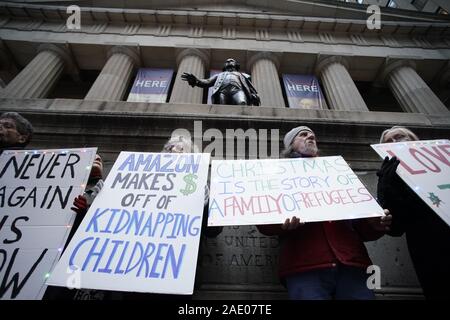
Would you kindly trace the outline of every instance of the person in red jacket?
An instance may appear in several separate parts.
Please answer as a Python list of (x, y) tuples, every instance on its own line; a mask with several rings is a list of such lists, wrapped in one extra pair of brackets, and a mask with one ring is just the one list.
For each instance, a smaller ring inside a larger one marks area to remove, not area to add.
[[(279, 276), (288, 289), (289, 299), (374, 299), (374, 294), (367, 286), (367, 267), (372, 264), (363, 242), (379, 239), (389, 229), (391, 218), (389, 211), (385, 210), (386, 216), (379, 218), (360, 219), (323, 222), (303, 223), (295, 216), (279, 225), (258, 225), (259, 232), (269, 236), (276, 235), (280, 236), (281, 250), (279, 265)], [(283, 153), (285, 157), (295, 158), (300, 157), (318, 157), (318, 151), (315, 134), (311, 129), (305, 126), (301, 126), (291, 130), (284, 138), (285, 151)]]
[[(100, 155), (96, 154), (94, 161), (92, 165), (87, 185), (82, 195), (75, 197), (71, 208), (76, 214), (73, 224), (63, 250), (64, 252), (80, 225), (93, 201), (103, 187), (103, 161)], [(88, 289), (75, 289), (75, 290), (64, 287), (48, 286), (43, 299), (46, 300), (99, 300), (116, 299), (116, 297), (121, 295), (113, 291)]]

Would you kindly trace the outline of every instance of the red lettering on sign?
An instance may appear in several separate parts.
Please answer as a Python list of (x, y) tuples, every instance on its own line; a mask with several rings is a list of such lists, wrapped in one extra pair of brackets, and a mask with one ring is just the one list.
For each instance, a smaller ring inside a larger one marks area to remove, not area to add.
[[(441, 170), (433, 161), (424, 154), (418, 150), (413, 148), (409, 148), (409, 151), (412, 156), (420, 163), (429, 170), (433, 172), (440, 172)], [(427, 160), (428, 162), (428, 164), (427, 164), (422, 160)]]
[[(415, 170), (407, 165), (406, 163), (400, 160), (400, 165), (404, 168), (411, 174), (413, 175), (426, 173), (426, 171), (424, 170)], [(385, 151), (390, 155), (393, 156), (397, 156), (390, 150)]]

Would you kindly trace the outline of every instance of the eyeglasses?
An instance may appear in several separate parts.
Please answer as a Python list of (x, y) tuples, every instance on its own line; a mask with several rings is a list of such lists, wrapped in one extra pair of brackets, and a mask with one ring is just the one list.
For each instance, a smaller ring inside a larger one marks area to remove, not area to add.
[(184, 148), (179, 144), (171, 144), (166, 147), (166, 151), (173, 152), (183, 152)]

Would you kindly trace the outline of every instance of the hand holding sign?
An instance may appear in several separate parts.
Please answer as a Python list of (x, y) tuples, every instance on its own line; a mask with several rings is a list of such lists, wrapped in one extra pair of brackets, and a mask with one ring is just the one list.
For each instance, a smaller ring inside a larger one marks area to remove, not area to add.
[(82, 195), (78, 195), (74, 200), (73, 205), (74, 206), (70, 208), (76, 213), (81, 215), (85, 215), (87, 211), (87, 207), (88, 207), (86, 198)]
[(390, 213), (388, 209), (384, 209), (385, 216), (373, 218), (368, 218), (368, 221), (374, 230), (377, 231), (386, 232), (390, 230), (390, 227), (392, 223), (392, 216)]
[(379, 180), (377, 188), (378, 199), (382, 206), (387, 206), (400, 197), (399, 193), (398, 191), (403, 188), (401, 180), (397, 174), (396, 171), (400, 162), (395, 156), (390, 159), (386, 156), (379, 171), (377, 173)]
[(305, 223), (300, 221), (300, 219), (294, 216), (290, 220), (289, 218), (285, 220), (281, 227), (284, 230), (294, 230), (301, 225), (304, 225)]

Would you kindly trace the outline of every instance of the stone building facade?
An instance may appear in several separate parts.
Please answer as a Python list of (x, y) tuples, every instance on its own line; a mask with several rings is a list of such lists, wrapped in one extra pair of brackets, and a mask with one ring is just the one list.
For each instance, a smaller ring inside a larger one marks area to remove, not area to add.
[[(450, 21), (446, 15), (390, 8), (381, 8), (381, 29), (368, 30), (366, 5), (339, 1), (268, 1), (264, 0), (156, 1), (69, 1), (81, 8), (81, 29), (67, 29), (68, 1), (5, 1), (0, 4), (0, 111), (18, 111), (31, 120), (37, 131), (30, 148), (47, 148), (97, 146), (109, 169), (120, 151), (159, 151), (175, 129), (186, 128), (206, 145), (212, 140), (203, 133), (212, 128), (217, 135), (233, 135), (233, 131), (255, 129), (256, 135), (249, 135), (245, 157), (253, 158), (248, 145), (258, 143), (278, 152), (284, 134), (296, 125), (309, 125), (316, 133), (322, 155), (342, 155), (374, 195), (376, 187), (376, 173), (381, 161), (369, 146), (378, 141), (382, 131), (394, 125), (402, 125), (413, 129), (421, 139), (449, 138), (450, 128)], [(279, 242), (276, 238), (264, 237), (253, 227), (227, 227), (218, 238), (206, 240), (199, 268), (202, 285), (195, 294), (195, 298), (268, 299), (286, 298), (286, 292), (276, 275)], [(242, 70), (250, 74), (262, 100), (261, 107), (244, 107), (207, 104), (205, 90), (190, 87), (179, 78), (186, 71), (205, 78), (211, 69), (220, 69), (228, 56), (239, 60)], [(421, 298), (421, 293), (403, 238), (385, 238), (367, 245), (374, 262), (382, 268), (382, 288), (376, 292), (380, 298)], [(127, 102), (126, 98), (137, 69), (142, 67), (171, 68), (177, 71), (166, 103)], [(288, 108), (281, 74), (314, 74), (319, 78), (329, 109), (315, 110)]]

